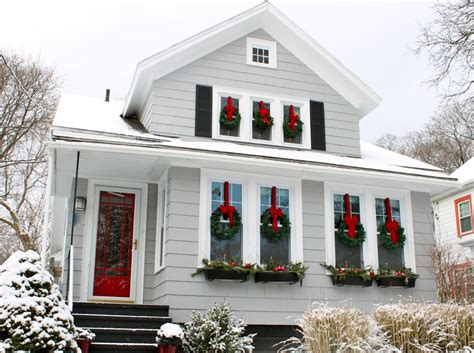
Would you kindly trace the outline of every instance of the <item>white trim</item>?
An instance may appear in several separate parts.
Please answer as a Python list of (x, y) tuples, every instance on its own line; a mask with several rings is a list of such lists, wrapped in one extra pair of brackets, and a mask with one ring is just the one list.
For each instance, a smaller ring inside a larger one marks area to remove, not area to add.
[[(131, 300), (138, 304), (143, 303), (144, 281), (144, 269), (146, 238), (146, 217), (148, 190), (148, 184), (144, 183), (138, 183), (105, 179), (89, 179), (88, 186), (87, 198), (91, 207), (87, 207), (84, 234), (84, 242), (81, 281), (80, 301), (95, 300), (115, 300), (119, 301), (126, 300)], [(131, 292), (130, 298), (104, 297), (95, 297), (92, 295), (93, 283), (93, 278), (95, 255), (96, 223), (98, 207), (98, 198), (101, 190), (108, 191), (115, 191), (119, 190), (124, 192), (135, 193), (136, 197), (135, 206), (135, 216), (134, 233), (134, 239), (138, 239), (138, 248), (133, 255), (132, 261)]]
[[(274, 41), (270, 41), (251, 37), (247, 37), (246, 42), (247, 64), (260, 67), (276, 69), (277, 67), (277, 43)], [(267, 49), (269, 52), (269, 63), (261, 63), (253, 61), (253, 49), (254, 47), (258, 49)]]
[[(281, 145), (298, 149), (311, 149), (311, 130), (309, 104), (309, 100), (301, 97), (285, 96), (272, 93), (251, 91), (221, 86), (213, 86), (212, 129), (212, 138), (216, 139), (249, 142), (266, 145), (277, 146)], [(239, 99), (239, 112), (241, 116), (240, 130), (238, 137), (221, 135), (219, 122), (221, 109), (221, 98), (229, 96)], [(271, 140), (261, 140), (252, 138), (253, 102), (262, 100), (270, 105), (271, 116), (275, 119), (271, 130)], [(284, 118), (283, 111), (283, 106), (291, 104), (300, 108), (300, 118), (304, 125), (302, 136), (302, 141), (300, 144), (284, 142), (283, 127), (283, 122)]]
[(276, 177), (268, 175), (245, 173), (237, 173), (233, 172), (231, 178), (229, 178), (229, 173), (224, 171), (209, 169), (201, 169), (200, 184), (200, 196), (198, 266), (200, 266), (202, 258), (210, 258), (210, 236), (209, 232), (210, 226), (209, 219), (211, 212), (210, 182), (215, 181), (221, 181), (226, 180), (232, 183), (238, 183), (242, 184), (242, 203), (243, 235), (242, 260), (249, 262), (259, 262), (259, 220), (259, 197), (260, 193), (259, 186), (264, 186), (272, 185), (290, 189), (290, 215), (292, 224), (290, 261), (303, 261), (303, 227), (302, 204), (302, 183), (300, 179), (286, 178)]
[(297, 57), (307, 66), (338, 92), (353, 106), (359, 109), (361, 118), (370, 112), (380, 104), (381, 98), (368, 86), (344, 66), (333, 56), (285, 15), (269, 2), (264, 2), (256, 6), (168, 48), (138, 63), (136, 70), (133, 77), (123, 112), (123, 116), (131, 116), (139, 112), (154, 81), (182, 67), (251, 32), (261, 28)]
[[(165, 266), (165, 252), (166, 242), (167, 212), (168, 208), (167, 204), (168, 198), (168, 180), (167, 182), (168, 174), (168, 170), (166, 170), (160, 178), (158, 184), (157, 207), (156, 227), (155, 248), (155, 274), (162, 270)], [(161, 241), (161, 227), (163, 227), (163, 240)], [(162, 256), (162, 263), (160, 266), (160, 256)], [(163, 245), (161, 248), (161, 242)]]
[(401, 218), (407, 237), (404, 247), (404, 265), (416, 272), (416, 263), (414, 237), (413, 219), (411, 201), (411, 194), (408, 190), (363, 186), (352, 184), (347, 184), (324, 182), (324, 189), (325, 233), (326, 257), (326, 264), (335, 264), (334, 222), (333, 201), (333, 194), (347, 194), (360, 196), (361, 221), (366, 230), (366, 240), (363, 244), (363, 262), (365, 266), (379, 267), (378, 258), (377, 231), (375, 209), (375, 198), (385, 198), (387, 197), (400, 200)]

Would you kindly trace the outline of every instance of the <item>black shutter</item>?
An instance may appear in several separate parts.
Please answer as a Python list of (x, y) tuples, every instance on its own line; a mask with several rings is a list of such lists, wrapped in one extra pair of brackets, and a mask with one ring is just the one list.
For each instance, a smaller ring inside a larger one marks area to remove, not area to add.
[(324, 103), (320, 102), (310, 101), (310, 115), (311, 137), (311, 149), (326, 151), (326, 146), (325, 135), (326, 137), (325, 128)]
[(206, 86), (196, 85), (196, 105), (195, 132), (195, 136), (208, 137), (212, 137), (212, 87)]

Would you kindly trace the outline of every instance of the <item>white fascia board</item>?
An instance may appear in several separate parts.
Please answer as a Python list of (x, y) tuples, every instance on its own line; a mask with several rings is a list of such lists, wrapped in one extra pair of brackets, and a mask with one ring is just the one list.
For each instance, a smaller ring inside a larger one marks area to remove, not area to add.
[[(277, 169), (283, 169), (301, 172), (301, 178), (309, 180), (330, 180), (332, 176), (336, 176), (347, 177), (347, 180), (353, 180), (354, 175), (358, 175), (367, 178), (375, 180), (381, 180), (398, 182), (402, 181), (410, 183), (414, 186), (412, 190), (417, 191), (430, 192), (429, 189), (436, 188), (448, 189), (456, 186), (457, 182), (449, 179), (437, 178), (431, 178), (426, 176), (395, 173), (373, 170), (363, 170), (356, 168), (337, 166), (286, 162), (278, 160), (263, 159), (250, 156), (233, 156), (230, 159), (228, 154), (221, 155), (210, 152), (182, 150), (170, 148), (165, 146), (158, 148), (150, 148), (137, 146), (107, 145), (107, 151), (124, 154), (124, 153), (133, 154), (150, 155), (158, 157), (166, 157), (174, 161), (178, 164), (181, 159), (183, 166), (199, 168), (204, 167), (203, 163), (221, 166), (223, 169), (225, 165), (232, 165), (240, 169), (251, 170), (252, 166), (259, 167), (264, 167), (268, 170)], [(104, 144), (99, 144), (92, 142), (77, 142), (56, 141), (47, 143), (51, 148), (70, 150), (104, 151)], [(422, 186), (423, 190), (419, 187)]]
[(240, 38), (257, 29), (262, 28), (289, 50), (305, 64), (345, 98), (352, 105), (359, 110), (361, 118), (378, 106), (381, 101), (380, 97), (325, 49), (270, 3), (265, 2), (248, 10), (179, 43), (140, 62), (137, 66), (123, 111), (124, 116), (138, 114), (141, 108), (153, 81), (182, 67), (212, 52), (222, 46)]

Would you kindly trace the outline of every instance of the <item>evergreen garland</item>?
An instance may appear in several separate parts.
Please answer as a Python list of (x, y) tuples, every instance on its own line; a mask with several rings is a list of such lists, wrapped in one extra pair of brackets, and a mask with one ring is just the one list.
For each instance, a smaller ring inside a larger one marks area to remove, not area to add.
[(267, 124), (263, 119), (262, 116), (258, 110), (254, 113), (254, 115), (253, 126), (259, 130), (263, 132), (269, 129), (273, 126), (273, 119), (269, 114), (267, 118), (268, 122)]
[(303, 124), (304, 124), (299, 118), (295, 126), (296, 127), (294, 130), (290, 128), (289, 124), (290, 120), (288, 117), (285, 117), (283, 123), (283, 130), (285, 137), (289, 138), (293, 138), (297, 137), (302, 133), (303, 129)]
[(225, 107), (223, 107), (221, 111), (220, 118), (220, 124), (224, 127), (230, 130), (232, 130), (236, 128), (240, 125), (241, 117), (241, 116), (238, 109), (236, 109), (232, 119), (230, 120), (228, 119), (226, 114)]
[(384, 223), (379, 226), (379, 237), (384, 247), (390, 250), (401, 248), (405, 245), (406, 237), (405, 232), (403, 227), (399, 226), (397, 232), (399, 238), (398, 242), (394, 243), (387, 228), (385, 223)]
[(338, 237), (342, 243), (348, 246), (353, 247), (357, 246), (365, 241), (365, 238), (366, 232), (363, 226), (360, 222), (356, 225), (356, 235), (353, 239), (347, 235), (346, 228), (347, 228), (345, 223), (344, 220), (341, 220), (338, 228), (336, 231)]
[(279, 218), (281, 227), (279, 227), (279, 231), (275, 232), (272, 225), (273, 218), (270, 212), (270, 209), (268, 209), (262, 214), (261, 219), (262, 224), (261, 227), (261, 233), (272, 242), (277, 242), (283, 239), (288, 237), (291, 231), (291, 223), (288, 217), (285, 213), (282, 213), (282, 216)]
[(237, 210), (234, 211), (233, 217), (234, 225), (232, 226), (226, 227), (221, 224), (221, 219), (223, 215), (221, 211), (220, 212), (220, 207), (217, 207), (210, 217), (211, 229), (211, 233), (219, 239), (222, 240), (230, 240), (234, 238), (234, 237), (239, 231), (241, 227), (241, 216)]

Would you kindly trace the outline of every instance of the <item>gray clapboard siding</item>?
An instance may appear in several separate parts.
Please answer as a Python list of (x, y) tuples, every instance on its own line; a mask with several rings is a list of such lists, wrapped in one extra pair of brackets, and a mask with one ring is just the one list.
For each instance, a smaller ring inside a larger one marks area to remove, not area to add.
[(189, 320), (192, 310), (205, 310), (208, 306), (225, 298), (233, 307), (236, 313), (251, 324), (292, 324), (297, 316), (302, 314), (313, 302), (327, 302), (335, 304), (350, 298), (355, 307), (368, 311), (373, 310), (373, 304), (395, 301), (401, 296), (410, 296), (415, 299), (428, 300), (435, 300), (435, 286), (430, 269), (428, 251), (433, 242), (433, 238), (428, 227), (430, 211), (429, 195), (422, 193), (412, 193), (415, 239), (417, 255), (417, 270), (421, 275), (415, 289), (379, 288), (374, 285), (370, 288), (334, 287), (320, 264), (325, 261), (324, 183), (315, 181), (303, 181), (302, 187), (303, 199), (303, 232), (304, 262), (309, 268), (302, 287), (277, 284), (257, 284), (252, 281), (244, 283), (212, 282), (205, 281), (202, 275), (191, 277), (198, 262), (204, 255), (198, 253), (198, 227), (200, 174), (199, 169), (172, 167), (169, 171), (168, 187), (169, 199), (167, 213), (168, 220), (166, 232), (165, 258), (166, 268), (156, 276), (154, 295), (154, 304), (166, 304), (170, 306), (170, 314), (177, 323)]
[[(331, 153), (360, 157), (359, 130), (359, 119), (358, 110), (352, 106), (339, 94), (291, 53), (281, 45), (277, 45), (278, 69), (268, 69), (246, 64), (246, 36), (245, 36), (155, 81), (142, 109), (140, 118), (144, 126), (153, 133), (188, 138), (194, 136), (195, 118), (195, 88), (196, 84), (205, 85), (232, 87), (238, 89), (305, 98), (312, 100), (324, 102), (325, 106), (327, 151)], [(248, 35), (254, 37), (273, 40), (270, 36), (262, 30), (258, 30)]]

